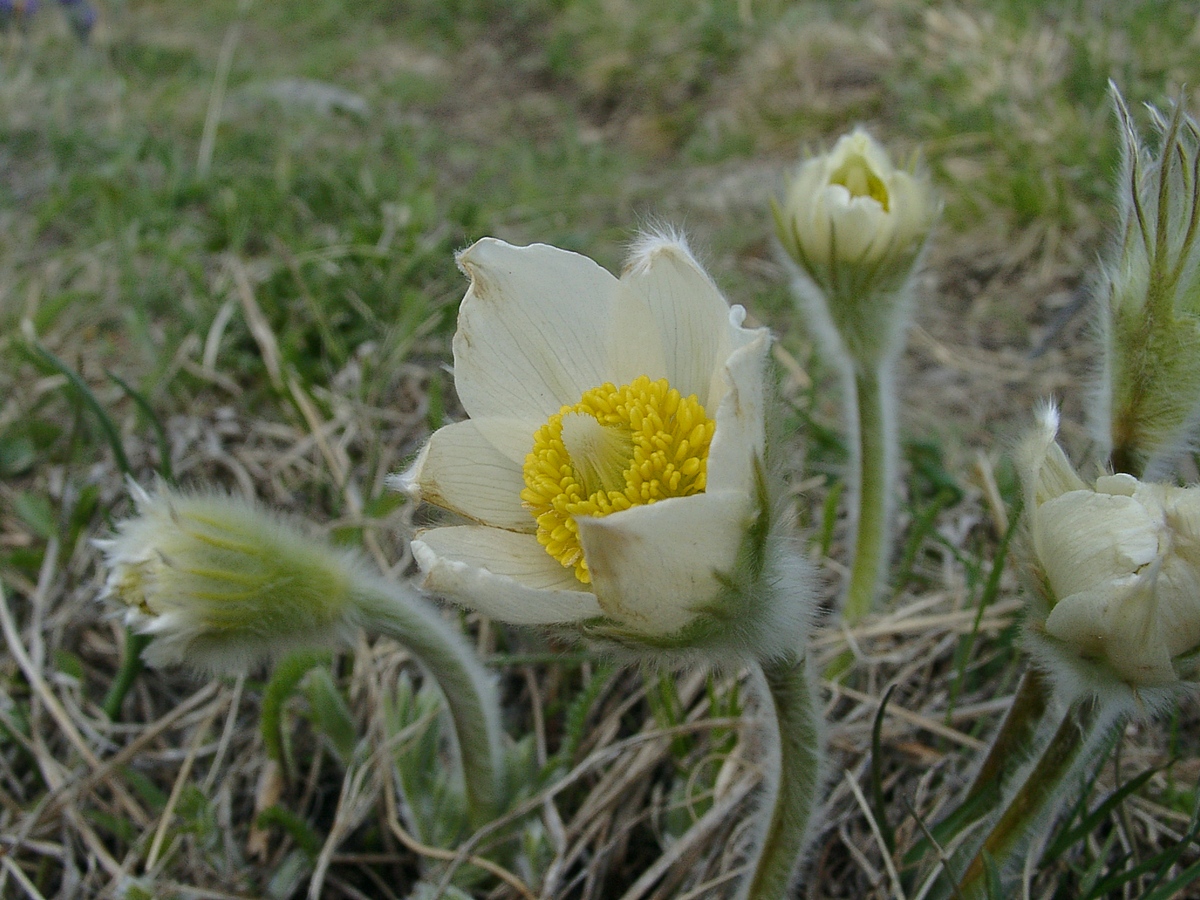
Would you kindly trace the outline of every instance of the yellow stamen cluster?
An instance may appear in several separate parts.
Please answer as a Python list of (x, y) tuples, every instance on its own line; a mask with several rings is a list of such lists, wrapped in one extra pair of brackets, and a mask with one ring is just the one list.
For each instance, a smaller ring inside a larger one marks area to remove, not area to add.
[(715, 426), (694, 394), (685, 398), (664, 379), (653, 381), (645, 375), (619, 388), (609, 382), (584, 393), (578, 403), (564, 407), (535, 432), (533, 448), (525, 460), (523, 502), (537, 521), (537, 539), (565, 567), (573, 567), (580, 583), (591, 583), (575, 522), (578, 516), (601, 516), (664, 499), (702, 493), (705, 489), (708, 452)]
[(860, 154), (855, 154), (848, 157), (844, 163), (830, 176), (830, 182), (845, 187), (852, 197), (868, 196), (880, 203), (884, 212), (889, 211), (889, 197), (886, 185), (871, 167), (865, 157)]

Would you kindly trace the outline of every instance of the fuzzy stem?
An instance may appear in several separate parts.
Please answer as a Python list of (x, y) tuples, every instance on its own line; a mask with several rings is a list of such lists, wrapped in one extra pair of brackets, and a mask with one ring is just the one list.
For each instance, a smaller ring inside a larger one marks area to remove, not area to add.
[(380, 580), (365, 586), (362, 607), (365, 613), (364, 626), (395, 638), (407, 647), (436, 681), (446, 700), (458, 744), (470, 817), (474, 827), (484, 824), (498, 815), (501, 799), (501, 730), (498, 699), (494, 682), (461, 634), (450, 627), (435, 608), (397, 584)]
[(805, 660), (763, 664), (762, 670), (775, 716), (779, 743), (779, 768), (774, 781), (774, 796), (769, 821), (752, 875), (744, 882), (738, 900), (785, 900), (797, 869), (809, 834), (810, 819), (817, 802), (821, 775), (821, 753), (818, 712)]
[[(1022, 677), (1008, 712), (993, 739), (987, 754), (968, 789), (954, 808), (942, 818), (935, 830), (959, 833), (983, 826), (977, 825), (999, 814), (998, 808), (1003, 801), (1006, 789), (1011, 789), (1013, 779), (1051, 738), (1047, 733), (1053, 722), (1048, 715), (1052, 689), (1047, 676), (1037, 668), (1029, 668)], [(905, 859), (905, 866), (919, 865), (923, 859), (929, 860), (931, 834), (928, 841), (922, 841), (910, 850)], [(955, 852), (961, 860), (976, 852), (985, 836), (981, 832), (966, 840)]]
[(991, 744), (988, 754), (964, 798), (964, 805), (987, 793), (998, 791), (1006, 775), (1011, 775), (1012, 769), (1028, 759), (1040, 724), (1049, 706), (1050, 688), (1046, 674), (1035, 668), (1030, 668), (1023, 675), (1008, 712)]
[(151, 641), (151, 636), (137, 633), (126, 627), (126, 639), (122, 662), (102, 703), (102, 708), (108, 718), (112, 721), (118, 720), (125, 697), (144, 667), (141, 653)]
[(853, 394), (857, 420), (856, 474), (858, 511), (856, 521), (855, 550), (842, 617), (849, 626), (855, 624), (871, 611), (885, 573), (890, 532), (891, 504), (891, 480), (895, 438), (891, 398), (884, 393), (890, 389), (890, 366), (883, 365), (866, 371), (857, 370), (853, 377)]
[(972, 860), (958, 885), (959, 894), (967, 900), (986, 897), (987, 888), (987, 870), (985, 855), (995, 861), (998, 868), (1003, 871), (1036, 830), (1040, 821), (1056, 811), (1066, 790), (1072, 783), (1071, 776), (1103, 742), (1094, 740), (1101, 724), (1101, 704), (1093, 698), (1076, 702), (1069, 710), (1032, 772), (1014, 796)]

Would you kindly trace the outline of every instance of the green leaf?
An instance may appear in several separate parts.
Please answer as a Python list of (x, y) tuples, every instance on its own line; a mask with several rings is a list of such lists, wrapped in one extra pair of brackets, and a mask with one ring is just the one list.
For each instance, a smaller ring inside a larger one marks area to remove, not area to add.
[(133, 473), (117, 428), (87, 384), (74, 370), (39, 342), (33, 341), (30, 345), (34, 355), (54, 370), (63, 375), (87, 408), (94, 414), (111, 448), (119, 470), (127, 476), (132, 477)]
[(327, 665), (332, 657), (328, 652), (304, 650), (288, 654), (277, 664), (264, 691), (260, 722), (260, 727), (267, 755), (282, 766), (289, 777), (295, 776), (291, 765), (290, 753), (283, 728), (283, 708), (288, 699), (295, 693), (301, 681), (309, 671), (319, 665)]
[(53, 538), (58, 532), (58, 524), (49, 500), (44, 495), (27, 492), (19, 492), (13, 500), (13, 508), (19, 518), (33, 530), (40, 537), (45, 540)]
[(329, 738), (343, 765), (349, 764), (359, 743), (357, 729), (346, 700), (336, 686), (328, 668), (312, 668), (304, 680), (304, 694), (309, 704), (309, 717), (315, 728)]
[(112, 372), (106, 370), (106, 373), (142, 411), (148, 418), (154, 430), (158, 449), (159, 460), (158, 473), (166, 481), (173, 484), (174, 480), (168, 439), (163, 424), (151, 405), (145, 397)]
[(883, 789), (882, 764), (883, 754), (881, 733), (887, 705), (896, 686), (894, 682), (886, 690), (877, 708), (872, 727), (872, 751), (870, 767), (870, 783), (874, 816), (889, 854), (895, 854), (895, 833), (888, 818)]

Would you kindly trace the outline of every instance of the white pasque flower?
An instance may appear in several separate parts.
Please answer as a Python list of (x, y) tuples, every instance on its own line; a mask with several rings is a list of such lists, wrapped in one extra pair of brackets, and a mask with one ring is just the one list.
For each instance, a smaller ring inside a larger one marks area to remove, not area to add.
[(930, 229), (935, 209), (927, 182), (893, 165), (882, 147), (860, 127), (839, 139), (832, 150), (804, 161), (787, 187), (783, 209), (777, 213), (780, 236), (786, 249), (824, 289), (840, 293), (838, 281), (856, 280), (847, 267), (888, 277), (898, 267), (900, 280), (905, 278)]
[(153, 666), (179, 665), (210, 672), (241, 672), (260, 660), (300, 646), (329, 646), (352, 638), (358, 621), (365, 573), (353, 555), (330, 548), (251, 502), (219, 493), (185, 493), (160, 484), (152, 494), (131, 482), (138, 515), (119, 523), (115, 537), (94, 542), (104, 551), (109, 572), (102, 597), (121, 607), (127, 626), (153, 638), (141, 656)]
[(641, 239), (620, 280), (584, 256), (545, 245), (519, 247), (486, 237), (458, 255), (458, 264), (472, 281), (462, 303), (453, 344), (457, 393), (470, 419), (438, 429), (397, 485), (414, 495), (476, 523), (422, 531), (411, 544), (427, 589), (501, 620), (521, 624), (587, 623), (634, 640), (684, 647), (701, 622), (713, 623), (737, 604), (728, 597), (764, 548), (754, 526), (765, 516), (760, 498), (764, 444), (764, 379), (771, 339), (765, 329), (744, 329), (742, 307), (730, 307), (679, 238), (652, 236)]
[(1103, 475), (1090, 486), (1078, 476), (1055, 441), (1058, 413), (1049, 407), (1040, 414), (1038, 427), (1022, 446), (1019, 459), (1026, 495), (1026, 513), (1044, 621), (1033, 626), (1090, 668), (1135, 688), (1169, 685), (1187, 673), (1186, 659), (1200, 649), (1200, 486), (1182, 487), (1141, 481), (1128, 474)]

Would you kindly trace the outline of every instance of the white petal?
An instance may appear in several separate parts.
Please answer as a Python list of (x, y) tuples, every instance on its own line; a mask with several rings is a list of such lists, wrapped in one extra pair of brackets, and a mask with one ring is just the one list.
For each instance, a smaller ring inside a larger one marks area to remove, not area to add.
[(1087, 590), (1098, 584), (1133, 574), (1156, 559), (1159, 552), (1158, 527), (1141, 503), (1130, 497), (1079, 490), (1063, 494), (1042, 504), (1032, 516), (1038, 554), (1054, 592), (1060, 598)]
[(547, 554), (534, 537), (475, 525), (428, 530), (412, 542), (413, 553), (425, 576), (423, 588), (502, 621), (532, 625), (566, 623), (600, 616), (602, 612), (596, 598), (575, 579), (572, 569), (565, 568)]
[(732, 571), (748, 521), (748, 497), (734, 492), (709, 492), (684, 498), (673, 498), (598, 518), (578, 518), (577, 525), (596, 596), (608, 617), (647, 634), (663, 635), (673, 633), (690, 623), (699, 609), (714, 599), (722, 586), (716, 575)]
[(1173, 553), (1165, 560), (1155, 582), (1154, 591), (1158, 622), (1168, 654), (1172, 657), (1192, 652), (1200, 646), (1200, 578), (1194, 557), (1189, 559)]
[(536, 431), (545, 422), (540, 420), (535, 422), (526, 420), (489, 417), (480, 417), (472, 420), (481, 435), (500, 453), (522, 468), (526, 458), (532, 449)]
[(622, 289), (645, 304), (657, 328), (668, 380), (685, 397), (694, 394), (707, 409), (712, 373), (729, 352), (729, 306), (715, 285), (679, 240), (650, 236), (636, 251), (621, 279)]
[(583, 392), (614, 378), (607, 350), (617, 291), (617, 279), (587, 257), (545, 245), (517, 247), (486, 237), (459, 255), (459, 264), (472, 280), (460, 309), (454, 347), (456, 388), (463, 406), (472, 417), (511, 417), (541, 422), (565, 405), (577, 402)]
[[(536, 531), (536, 521), (522, 505), (520, 494), (525, 486), (522, 468), (496, 449), (472, 419), (444, 427), (435, 432), (411, 469), (400, 480), (412, 484), (422, 500), (486, 525), (530, 533)], [(532, 432), (526, 443), (532, 445)]]
[(1103, 658), (1124, 678), (1135, 684), (1156, 684), (1174, 679), (1174, 673), (1156, 621), (1152, 593), (1139, 579), (1131, 579), (1125, 585), (1110, 584), (1066, 597), (1054, 606), (1046, 622), (1047, 632), (1067, 644), (1083, 657)]
[(713, 394), (721, 398), (715, 413), (716, 428), (709, 452), (706, 487), (707, 492), (732, 491), (746, 493), (753, 491), (754, 461), (763, 457), (765, 437), (765, 377), (771, 337), (765, 328), (752, 331), (738, 329), (751, 340), (732, 354), (724, 365), (718, 369)]

